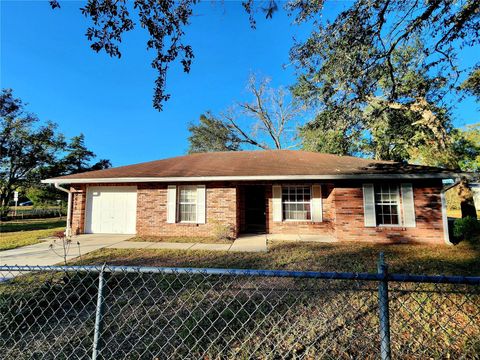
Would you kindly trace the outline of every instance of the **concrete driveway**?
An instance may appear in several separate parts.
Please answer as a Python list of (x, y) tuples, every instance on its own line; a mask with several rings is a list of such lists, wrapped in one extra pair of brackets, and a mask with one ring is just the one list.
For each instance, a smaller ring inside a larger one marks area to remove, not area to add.
[[(63, 255), (63, 248), (60, 242), (57, 240), (53, 247), (54, 251), (48, 247), (53, 242), (49, 240), (37, 244), (21, 247), (15, 249), (0, 251), (0, 265), (38, 265), (42, 266), (53, 265), (63, 262), (62, 253)], [(132, 237), (134, 235), (102, 234), (86, 234), (73, 237), (72, 242), (67, 259), (69, 260), (79, 256), (79, 249), (76, 241), (80, 242), (80, 250), (82, 255), (106, 247), (122, 242)]]

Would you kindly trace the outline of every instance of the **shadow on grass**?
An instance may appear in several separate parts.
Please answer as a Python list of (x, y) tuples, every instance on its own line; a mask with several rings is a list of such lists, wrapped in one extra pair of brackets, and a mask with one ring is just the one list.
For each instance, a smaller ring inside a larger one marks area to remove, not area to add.
[(297, 243), (274, 243), (270, 245), (268, 253), (238, 253), (206, 251), (154, 250), (143, 249), (135, 251), (127, 250), (104, 249), (85, 255), (82, 264), (98, 264), (148, 266), (233, 268), (246, 269), (270, 269), (351, 272), (376, 272), (378, 253), (384, 252), (390, 271), (396, 273), (461, 275), (468, 276), (480, 276), (480, 246), (463, 243), (457, 246), (435, 245), (416, 245), (396, 244), (386, 245), (364, 244), (325, 244)]

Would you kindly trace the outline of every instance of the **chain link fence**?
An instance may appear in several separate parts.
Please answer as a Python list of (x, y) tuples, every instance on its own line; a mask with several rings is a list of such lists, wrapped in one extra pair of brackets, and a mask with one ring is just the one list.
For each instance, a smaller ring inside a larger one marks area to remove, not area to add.
[(62, 217), (67, 215), (67, 209), (62, 207), (42, 208), (31, 208), (25, 209), (21, 207), (11, 207), (8, 212), (4, 218), (4, 220), (14, 220), (37, 219), (49, 218), (58, 217)]
[(301, 359), (401, 359), (477, 359), (480, 353), (480, 278), (397, 275), (388, 273), (381, 263), (378, 274), (243, 270), (122, 267), (18, 267), (0, 266), (0, 359)]

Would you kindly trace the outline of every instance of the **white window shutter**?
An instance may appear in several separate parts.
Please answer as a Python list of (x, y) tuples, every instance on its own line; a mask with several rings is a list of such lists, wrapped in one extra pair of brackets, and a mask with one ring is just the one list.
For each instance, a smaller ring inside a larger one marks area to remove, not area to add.
[(168, 185), (167, 192), (167, 223), (175, 223), (176, 221), (177, 198), (176, 194), (177, 190), (175, 185)]
[(273, 221), (276, 222), (281, 222), (282, 220), (282, 187), (279, 185), (273, 185), (272, 188), (272, 207)]
[(363, 184), (363, 192), (364, 214), (364, 221), (365, 227), (376, 227), (375, 201), (374, 184)]
[(197, 212), (196, 216), (197, 218), (196, 223), (201, 224), (205, 224), (206, 222), (206, 186), (204, 185), (198, 185), (197, 188), (197, 205), (196, 212)]
[(321, 185), (317, 184), (313, 185), (312, 184), (312, 189), (311, 210), (311, 215), (312, 221), (317, 222), (321, 222), (323, 221), (322, 210), (323, 212), (322, 205), (322, 198)]
[(406, 227), (415, 227), (416, 225), (414, 197), (412, 183), (402, 183), (401, 186), (402, 208), (403, 214), (403, 225)]

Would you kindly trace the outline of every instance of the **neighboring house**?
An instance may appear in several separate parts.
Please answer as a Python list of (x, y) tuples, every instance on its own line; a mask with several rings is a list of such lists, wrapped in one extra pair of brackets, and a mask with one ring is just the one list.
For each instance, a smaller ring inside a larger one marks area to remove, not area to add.
[(218, 152), (196, 154), (48, 179), (43, 183), (53, 183), (58, 189), (63, 184), (69, 184), (69, 205), (68, 230), (75, 234), (88, 233), (119, 233), (162, 236), (210, 236), (218, 223), (230, 227), (233, 238), (243, 233), (262, 232), (272, 234), (310, 234), (334, 238), (339, 241), (403, 242), (438, 243), (448, 242), (447, 219), (441, 179), (456, 178), (460, 175), (443, 169), (336, 155), (290, 150)]

